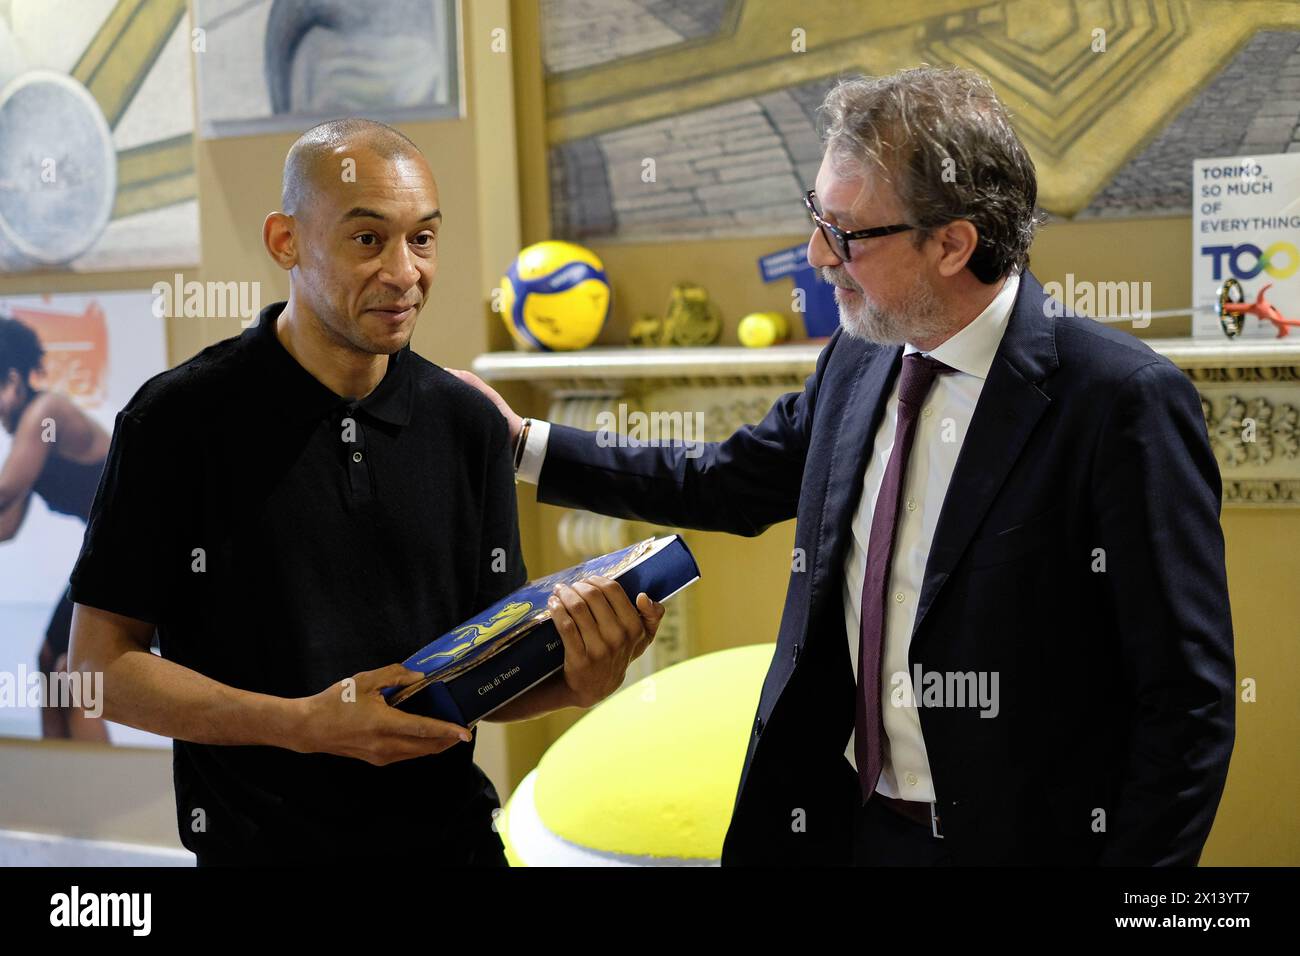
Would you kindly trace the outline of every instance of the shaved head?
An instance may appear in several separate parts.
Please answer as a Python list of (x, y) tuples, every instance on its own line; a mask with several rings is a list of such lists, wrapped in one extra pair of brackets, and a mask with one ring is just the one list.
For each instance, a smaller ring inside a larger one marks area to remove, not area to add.
[(346, 118), (320, 124), (308, 130), (296, 141), (287, 154), (283, 170), (281, 208), (287, 215), (296, 216), (305, 201), (309, 201), (324, 176), (336, 182), (340, 174), (338, 160), (339, 151), (368, 151), (385, 160), (424, 157), (418, 147), (403, 133), (380, 122), (358, 118)]
[(326, 122), (305, 132), (289, 150), (283, 169), (281, 210), (269, 214), (263, 226), (263, 241), (271, 257), (289, 274), (291, 313), (317, 336), (320, 346), (369, 361), (376, 355), (391, 355), (407, 345), (437, 269), (438, 236), (443, 222), (436, 182), (422, 151), (407, 137), (389, 126), (371, 120), (352, 118)]

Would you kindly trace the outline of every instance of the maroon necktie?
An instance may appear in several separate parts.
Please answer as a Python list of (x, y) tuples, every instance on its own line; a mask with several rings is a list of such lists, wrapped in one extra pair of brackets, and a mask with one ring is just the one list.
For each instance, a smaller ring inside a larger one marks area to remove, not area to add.
[(855, 756), (865, 805), (874, 792), (884, 763), (881, 687), (881, 669), (886, 611), (886, 592), (896, 530), (896, 519), (909, 455), (920, 410), (936, 376), (954, 369), (917, 351), (903, 356), (895, 439), (876, 503), (870, 530), (861, 606), (861, 629), (855, 723)]

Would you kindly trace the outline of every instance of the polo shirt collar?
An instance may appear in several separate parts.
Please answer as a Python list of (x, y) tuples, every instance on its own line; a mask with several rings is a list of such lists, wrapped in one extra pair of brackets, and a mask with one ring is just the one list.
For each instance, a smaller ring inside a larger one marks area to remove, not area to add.
[(276, 302), (261, 309), (257, 323), (241, 333), (241, 344), (259, 357), (271, 374), (270, 383), (277, 406), (292, 415), (315, 419), (337, 409), (354, 407), (379, 420), (398, 426), (409, 424), (413, 403), (414, 382), (409, 344), (389, 357), (387, 370), (381, 382), (364, 398), (358, 401), (338, 395), (318, 380), (291, 355), (275, 334), (276, 320), (286, 306), (287, 302)]

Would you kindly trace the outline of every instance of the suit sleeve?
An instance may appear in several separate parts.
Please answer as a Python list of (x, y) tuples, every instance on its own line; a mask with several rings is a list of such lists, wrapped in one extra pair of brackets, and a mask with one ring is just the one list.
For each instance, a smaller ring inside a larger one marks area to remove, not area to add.
[(482, 529), (479, 548), (480, 564), (476, 594), (473, 604), (474, 611), (482, 610), (521, 587), (527, 582), (527, 571), (521, 546), (516, 495), (508, 430), (505, 420), (492, 409), (492, 437), (484, 476)]
[(553, 424), (538, 487), (539, 501), (667, 526), (756, 536), (774, 524), (795, 517), (819, 387), (826, 365), (840, 334), (838, 329), (821, 353), (802, 391), (781, 396), (759, 424), (743, 426), (727, 439), (688, 448), (679, 443), (664, 446), (610, 447), (601, 434)]
[(1235, 664), (1220, 515), (1221, 479), (1209, 442), (1198, 392), (1179, 369), (1159, 360), (1135, 370), (1119, 390), (1102, 431), (1093, 475), (1097, 540), (1107, 557), (1103, 589), (1110, 599), (1121, 658), (1117, 661), (1130, 717), (1125, 762), (1119, 775), (1118, 797), (1109, 811), (1107, 842), (1099, 862), (1110, 865), (1195, 865), (1210, 831), (1225, 782), (1234, 738)]

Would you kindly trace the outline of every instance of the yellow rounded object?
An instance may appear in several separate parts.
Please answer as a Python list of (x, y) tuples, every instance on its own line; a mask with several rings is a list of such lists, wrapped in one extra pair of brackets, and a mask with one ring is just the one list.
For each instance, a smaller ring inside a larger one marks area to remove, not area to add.
[(742, 345), (755, 348), (766, 347), (785, 340), (789, 334), (789, 325), (785, 315), (777, 312), (761, 312), (748, 315), (741, 319), (738, 329), (738, 336)]
[[(730, 819), (760, 691), (775, 649), (771, 643), (725, 650), (681, 662), (625, 688), (594, 709), (553, 744), (498, 817), (498, 826), (512, 864), (697, 865), (717, 862)], [(519, 826), (527, 816), (531, 831), (526, 840)], [(542, 860), (548, 840), (557, 850)]]
[(599, 335), (610, 311), (611, 291), (601, 260), (590, 250), (572, 243), (550, 240), (530, 245), (520, 252), (501, 281), (499, 303), (500, 312), (511, 335), (521, 348), (538, 350), (573, 350), (588, 347)]
[(510, 809), (514, 798), (513, 793), (511, 798), (506, 801), (501, 810), (496, 816), (494, 824), (503, 843), (505, 855), (509, 866), (516, 867), (527, 865), (518, 854), (514, 847), (510, 838)]

